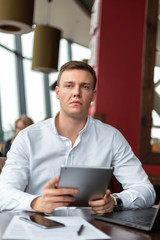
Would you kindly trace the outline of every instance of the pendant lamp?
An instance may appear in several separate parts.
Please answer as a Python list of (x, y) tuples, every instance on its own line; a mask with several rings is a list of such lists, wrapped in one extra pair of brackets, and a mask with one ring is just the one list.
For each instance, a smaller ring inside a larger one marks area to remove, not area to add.
[(35, 27), (34, 34), (33, 52), (32, 65), (32, 69), (38, 71), (46, 73), (54, 72), (58, 70), (58, 63), (59, 47), (61, 35), (61, 31), (57, 28), (46, 25), (38, 25)]
[(30, 32), (32, 31), (33, 18), (34, 4), (34, 0), (0, 0), (0, 31), (6, 33), (16, 34), (18, 35)]

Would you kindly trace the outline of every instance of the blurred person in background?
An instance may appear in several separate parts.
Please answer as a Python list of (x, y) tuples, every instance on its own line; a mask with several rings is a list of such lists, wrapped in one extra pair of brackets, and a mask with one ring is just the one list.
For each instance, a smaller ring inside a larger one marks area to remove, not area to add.
[(13, 142), (16, 136), (21, 130), (34, 123), (32, 119), (25, 115), (21, 115), (15, 122), (15, 133), (13, 137), (7, 141), (6, 141), (5, 145), (5, 149), (4, 152), (3, 157), (6, 157), (7, 153), (10, 149), (11, 145)]

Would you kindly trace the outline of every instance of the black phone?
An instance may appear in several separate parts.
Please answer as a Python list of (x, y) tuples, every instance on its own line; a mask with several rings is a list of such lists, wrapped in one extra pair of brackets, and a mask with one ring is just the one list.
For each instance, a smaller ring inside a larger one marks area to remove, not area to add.
[(24, 221), (32, 224), (42, 228), (52, 228), (62, 227), (66, 226), (62, 223), (55, 221), (52, 220), (45, 217), (45, 215), (40, 214), (36, 213), (32, 215), (27, 217), (20, 217), (20, 219)]

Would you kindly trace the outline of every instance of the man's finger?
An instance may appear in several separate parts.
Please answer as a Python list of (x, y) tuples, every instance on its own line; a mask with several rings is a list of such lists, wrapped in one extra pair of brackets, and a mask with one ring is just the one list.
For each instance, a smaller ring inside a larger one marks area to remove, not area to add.
[(53, 188), (45, 188), (45, 191), (43, 193), (44, 196), (57, 196), (70, 195), (77, 194), (78, 190), (73, 188), (57, 188), (59, 189), (55, 188), (57, 189)]
[(62, 203), (66, 202), (70, 203), (68, 202), (74, 202), (75, 200), (75, 198), (71, 196), (67, 196), (69, 195), (65, 196), (51, 196), (53, 197), (49, 196), (45, 197), (45, 201), (48, 202), (53, 203), (62, 202)]
[(108, 198), (106, 197), (110, 196), (111, 192), (108, 188), (105, 193), (104, 198)]
[(56, 177), (52, 179), (49, 181), (48, 182), (44, 187), (45, 189), (48, 188), (55, 188), (55, 187), (59, 181), (60, 180), (60, 176), (56, 176)]
[(102, 199), (94, 201), (89, 201), (89, 203), (88, 204), (93, 207), (96, 206), (102, 206), (106, 204), (106, 199)]

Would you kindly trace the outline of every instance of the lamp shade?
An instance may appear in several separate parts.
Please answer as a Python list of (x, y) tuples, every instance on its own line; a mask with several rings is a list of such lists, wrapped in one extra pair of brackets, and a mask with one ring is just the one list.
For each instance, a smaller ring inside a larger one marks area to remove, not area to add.
[(34, 4), (34, 0), (0, 0), (0, 31), (5, 33), (20, 34), (28, 33), (28, 32), (32, 31), (33, 17)]
[(38, 71), (46, 73), (57, 71), (58, 67), (59, 46), (61, 36), (61, 32), (59, 29), (46, 25), (37, 25), (34, 31), (34, 37), (33, 52), (32, 65), (32, 69)]

